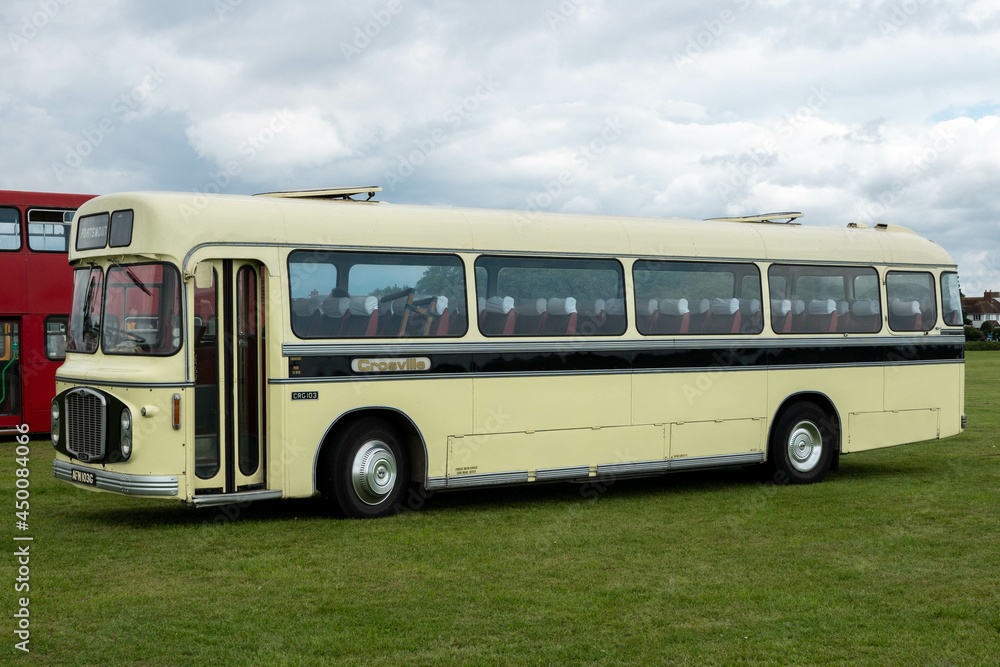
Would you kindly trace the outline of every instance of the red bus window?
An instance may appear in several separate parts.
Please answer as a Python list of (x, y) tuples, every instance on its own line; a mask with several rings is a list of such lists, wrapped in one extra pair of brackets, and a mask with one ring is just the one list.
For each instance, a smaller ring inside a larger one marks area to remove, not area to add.
[(0, 209), (0, 251), (7, 250), (19, 250), (21, 246), (20, 219), (18, 209), (4, 207)]
[(73, 211), (43, 209), (32, 209), (27, 212), (28, 232), (28, 245), (30, 250), (37, 252), (67, 252), (70, 227), (73, 216)]

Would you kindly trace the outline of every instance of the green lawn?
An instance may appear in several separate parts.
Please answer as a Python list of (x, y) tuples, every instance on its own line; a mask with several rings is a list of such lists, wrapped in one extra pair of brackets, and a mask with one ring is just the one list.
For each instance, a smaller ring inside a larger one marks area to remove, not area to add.
[[(179, 504), (88, 493), (51, 478), (51, 446), (35, 442), (31, 455), (31, 654), (13, 650), (15, 557), (0, 560), (7, 645), (0, 650), (12, 662), (50, 664), (614, 664), (773, 664), (1000, 665), (1000, 413), (1000, 354), (974, 351), (968, 355), (966, 408), (971, 426), (961, 437), (843, 457), (841, 469), (816, 486), (766, 487), (748, 470), (706, 472), (615, 483), (609, 489), (563, 485), (436, 495), (418, 512), (377, 521), (338, 521), (325, 518), (314, 501), (290, 501), (245, 507), (234, 522), (217, 510), (186, 510)], [(13, 444), (3, 442), (0, 467), (10, 555), (13, 549)]]

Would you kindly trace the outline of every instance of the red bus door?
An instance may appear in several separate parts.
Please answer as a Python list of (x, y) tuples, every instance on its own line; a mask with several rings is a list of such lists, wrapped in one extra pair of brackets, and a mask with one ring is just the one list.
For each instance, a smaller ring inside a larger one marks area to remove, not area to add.
[(21, 406), (22, 390), (21, 386), (20, 325), (19, 319), (0, 319), (0, 432), (13, 432), (15, 428), (21, 424)]

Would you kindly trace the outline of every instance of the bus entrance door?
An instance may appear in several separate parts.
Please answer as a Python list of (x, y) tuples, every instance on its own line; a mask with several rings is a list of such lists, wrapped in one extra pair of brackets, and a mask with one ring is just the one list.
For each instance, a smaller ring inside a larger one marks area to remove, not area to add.
[(266, 488), (263, 389), (263, 277), (258, 264), (236, 260), (213, 260), (213, 278), (210, 286), (196, 286), (193, 311), (195, 368), (195, 415), (196, 445), (195, 450), (196, 494), (248, 492)]
[(0, 319), (0, 433), (11, 432), (21, 424), (21, 362), (20, 325), (18, 320), (10, 319)]

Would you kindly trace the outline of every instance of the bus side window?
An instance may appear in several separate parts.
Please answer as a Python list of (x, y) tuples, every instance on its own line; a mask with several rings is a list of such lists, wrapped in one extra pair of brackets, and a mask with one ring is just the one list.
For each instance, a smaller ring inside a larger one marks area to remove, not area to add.
[(888, 321), (890, 329), (897, 331), (929, 331), (936, 324), (937, 310), (933, 276), (928, 272), (911, 272), (889, 271), (886, 278), (886, 294), (888, 302)]
[(487, 336), (579, 336), (620, 335), (625, 332), (626, 324), (623, 312), (608, 318), (608, 302), (622, 299), (624, 295), (624, 272), (620, 263), (611, 259), (584, 259), (484, 256), (476, 260), (477, 300), (480, 304), (478, 321), (481, 333)]
[(464, 265), (458, 256), (426, 253), (375, 253), (296, 250), (289, 255), (289, 277), (292, 331), (300, 338), (440, 337), (461, 336), (466, 331)]
[(761, 293), (760, 270), (753, 264), (671, 261), (637, 261), (633, 267), (633, 279), (635, 287), (636, 327), (643, 335), (756, 334), (762, 332)]
[(63, 360), (66, 356), (66, 349), (68, 322), (68, 316), (64, 315), (53, 315), (45, 319), (45, 354), (48, 359), (53, 360)]
[(945, 324), (949, 326), (963, 326), (963, 319), (961, 309), (961, 297), (958, 277), (958, 273), (948, 272), (943, 272), (940, 277), (942, 298), (942, 313)]
[(877, 272), (871, 267), (811, 265), (780, 265), (774, 264), (768, 270), (772, 330), (777, 334), (870, 333), (879, 331), (881, 327)]

